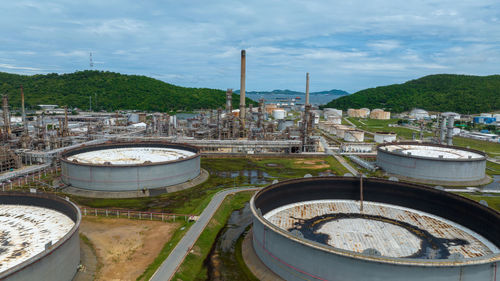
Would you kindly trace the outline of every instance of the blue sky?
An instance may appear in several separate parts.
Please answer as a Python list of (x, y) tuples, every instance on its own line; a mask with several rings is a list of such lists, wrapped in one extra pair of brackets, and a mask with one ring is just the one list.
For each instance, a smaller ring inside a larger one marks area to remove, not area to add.
[(68, 73), (89, 68), (89, 52), (93, 53), (94, 69), (150, 76), (173, 84), (192, 87), (228, 88), (239, 89), (240, 49), (247, 49), (247, 90), (291, 89), (304, 91), (305, 85), (305, 73), (310, 71), (312, 92), (336, 88), (352, 92), (366, 88), (402, 82), (430, 74), (449, 73), (487, 75), (500, 73), (500, 0), (448, 1), (407, 0), (403, 1), (378, 0), (320, 1), (271, 0), (239, 1), (120, 1), (112, 0), (68, 1), (2, 0), (0, 6), (0, 71), (23, 74), (55, 73)]

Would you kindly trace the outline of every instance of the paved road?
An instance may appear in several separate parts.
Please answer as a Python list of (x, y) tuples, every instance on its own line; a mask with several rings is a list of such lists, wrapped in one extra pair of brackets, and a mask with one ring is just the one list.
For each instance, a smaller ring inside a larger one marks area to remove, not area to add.
[(185, 258), (212, 217), (226, 196), (233, 193), (238, 192), (252, 190), (257, 190), (258, 188), (253, 187), (251, 188), (235, 188), (224, 190), (215, 194), (210, 202), (201, 214), (198, 220), (195, 222), (166, 259), (160, 266), (150, 280), (151, 281), (160, 281), (171, 280), (178, 268), (182, 263)]
[(352, 176), (357, 176), (359, 175), (357, 170), (353, 167), (342, 157), (334, 153), (332, 155), (352, 174), (354, 175)]
[(358, 174), (358, 171), (353, 167), (342, 157), (328, 147), (328, 144), (326, 140), (321, 135), (320, 140), (320, 141), (324, 148), (325, 152), (325, 154), (330, 155), (337, 159), (337, 161), (345, 167), (349, 172), (355, 176), (359, 175)]

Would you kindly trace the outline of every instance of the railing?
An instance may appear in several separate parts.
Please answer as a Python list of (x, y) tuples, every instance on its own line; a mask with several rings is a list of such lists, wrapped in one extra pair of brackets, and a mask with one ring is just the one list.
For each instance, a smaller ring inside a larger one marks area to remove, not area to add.
[(120, 218), (135, 219), (144, 220), (167, 221), (177, 221), (175, 220), (194, 221), (198, 219), (197, 216), (186, 214), (180, 214), (157, 212), (141, 211), (118, 209), (97, 208), (81, 207), (80, 205), (80, 209), (83, 216), (96, 216), (114, 218)]
[(50, 187), (52, 187), (46, 183), (41, 183), (42, 175), (44, 178), (48, 174), (54, 174), (62, 170), (59, 166), (54, 167), (43, 165), (33, 167), (20, 171), (5, 173), (0, 179), (1, 190), (4, 191), (12, 190), (17, 187), (25, 185), (30, 185), (32, 182), (35, 186), (41, 184)]

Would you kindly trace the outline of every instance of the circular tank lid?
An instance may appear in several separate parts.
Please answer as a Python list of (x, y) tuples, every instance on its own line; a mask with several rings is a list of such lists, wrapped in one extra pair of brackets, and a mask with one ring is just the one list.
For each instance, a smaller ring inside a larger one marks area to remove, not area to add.
[(461, 149), (457, 147), (450, 147), (433, 145), (429, 145), (421, 144), (423, 145), (413, 144), (398, 143), (396, 144), (389, 144), (380, 146), (378, 147), (384, 151), (416, 157), (452, 160), (474, 160), (483, 159), (484, 155), (471, 151), (465, 149)]
[(108, 148), (75, 154), (67, 157), (67, 160), (80, 163), (91, 164), (104, 164), (119, 165), (142, 164), (146, 164), (173, 161), (193, 156), (195, 153), (187, 150), (159, 147), (125, 147), (123, 148)]
[(71, 230), (76, 223), (63, 213), (50, 209), (35, 206), (19, 205), (8, 205), (0, 204), (0, 225), (2, 226), (0, 230), (0, 273), (1, 273), (39, 254), (54, 244), (55, 244)]

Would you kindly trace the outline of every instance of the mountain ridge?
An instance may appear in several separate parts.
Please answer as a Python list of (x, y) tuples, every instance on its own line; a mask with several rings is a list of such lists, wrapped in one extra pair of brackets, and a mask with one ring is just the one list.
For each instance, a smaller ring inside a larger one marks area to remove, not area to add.
[[(39, 104), (55, 104), (72, 108), (89, 109), (91, 102), (93, 110), (105, 110), (109, 111), (120, 110), (138, 110), (163, 112), (170, 111), (187, 111), (197, 109), (215, 109), (219, 107), (224, 107), (226, 99), (225, 91), (205, 88), (190, 88), (173, 85), (153, 78), (137, 75), (128, 75), (106, 71), (85, 70), (66, 74), (39, 74), (30, 76), (0, 72), (0, 94), (7, 94), (9, 98), (9, 105), (14, 108), (20, 108), (20, 85), (24, 85), (25, 103), (27, 108), (34, 108)], [(253, 103), (257, 105), (256, 101), (246, 98), (247, 104)], [(239, 100), (239, 95), (233, 93), (233, 100)]]
[(500, 109), (500, 75), (479, 76), (450, 74), (434, 74), (415, 79), (399, 84), (395, 84), (366, 89), (357, 92), (331, 101), (320, 108), (331, 107), (346, 110), (349, 108), (359, 108), (366, 107), (371, 109), (380, 108), (398, 113), (399, 112), (408, 111), (414, 108), (420, 108), (431, 111), (452, 111), (464, 114), (468, 114), (486, 112), (491, 112)]

